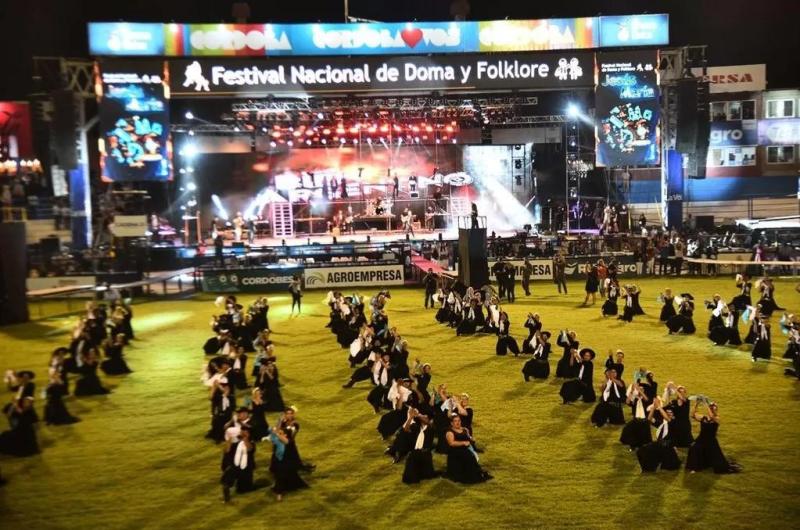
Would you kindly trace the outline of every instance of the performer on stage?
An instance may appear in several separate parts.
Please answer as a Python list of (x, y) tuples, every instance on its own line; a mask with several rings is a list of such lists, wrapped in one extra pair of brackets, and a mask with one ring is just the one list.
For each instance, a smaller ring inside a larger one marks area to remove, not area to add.
[(410, 233), (411, 235), (415, 237), (413, 226), (413, 216), (411, 212), (407, 206), (401, 215), (401, 220), (404, 233), (406, 234)]
[(477, 204), (473, 202), (471, 205), (471, 228), (474, 229), (479, 229), (478, 216), (478, 211)]
[(238, 211), (232, 222), (234, 227), (234, 234), (236, 242), (241, 242), (242, 240), (243, 229), (245, 222), (242, 212)]

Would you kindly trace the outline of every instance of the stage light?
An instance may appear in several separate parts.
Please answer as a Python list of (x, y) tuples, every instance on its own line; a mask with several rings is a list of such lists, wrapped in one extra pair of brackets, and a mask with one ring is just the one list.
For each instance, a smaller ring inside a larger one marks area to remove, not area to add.
[(292, 140), (288, 140), (290, 141), (287, 141), (287, 145), (290, 147), (292, 147), (294, 145)]
[(415, 143), (419, 144), (420, 143), (420, 139), (419, 137), (415, 137), (414, 139)]
[(453, 144), (456, 144), (457, 143), (457, 139), (455, 138), (453, 138), (452, 141)]
[(427, 132), (431, 132), (433, 131), (433, 127), (429, 125), (425, 127), (425, 128)]
[(266, 133), (268, 131), (267, 127), (262, 127), (262, 132)]
[(402, 129), (401, 125), (395, 124), (393, 127), (395, 131), (401, 131)]
[(185, 174), (185, 170), (186, 169), (182, 168), (180, 170), (179, 168), (179, 173), (181, 174)]
[(345, 130), (343, 127), (339, 126), (338, 128), (337, 126), (336, 132), (338, 135), (342, 135), (345, 134)]
[(322, 130), (322, 134), (328, 136), (326, 135), (330, 135), (331, 131), (329, 128), (325, 128)]
[(388, 132), (389, 128), (388, 125), (384, 124), (380, 126), (380, 130), (383, 134), (384, 133)]
[(441, 140), (437, 138), (436, 140), (436, 144), (440, 144), (441, 142)]
[(310, 139), (307, 139), (305, 143), (307, 144), (305, 145), (311, 146), (312, 142)]
[(275, 131), (271, 133), (271, 136), (276, 139), (281, 137), (281, 133), (279, 131)]
[(340, 138), (340, 144), (344, 144), (346, 141), (346, 139), (344, 138)]
[(375, 133), (377, 131), (377, 127), (373, 125), (374, 126), (369, 127), (368, 132), (371, 133)]
[(448, 133), (452, 133), (454, 129), (453, 126), (447, 125), (445, 128)]
[(241, 129), (237, 126), (234, 126), (234, 132), (239, 132), (240, 130)]
[(579, 115), (579, 110), (576, 104), (572, 103), (569, 103), (566, 110), (568, 117), (573, 118), (577, 118)]
[(194, 182), (190, 182), (186, 185), (186, 189), (189, 191), (193, 192), (197, 190), (197, 187), (195, 183)]
[(195, 144), (187, 143), (180, 152), (179, 154), (188, 158), (190, 158), (196, 155), (197, 151)]
[(193, 167), (189, 166), (186, 167), (186, 172), (190, 174), (194, 172), (194, 171)]
[(327, 143), (327, 141), (324, 137), (322, 140), (321, 138), (321, 143), (324, 145), (328, 144)]
[(349, 131), (352, 134), (357, 134), (359, 131), (360, 127), (357, 125), (350, 128)]
[(369, 138), (368, 136), (367, 140), (366, 140), (369, 145), (373, 144), (372, 143), (372, 138)]
[(302, 133), (301, 132), (296, 130), (297, 131), (293, 131), (292, 135), (296, 138), (301, 136)]
[(188, 133), (189, 136), (194, 136), (195, 134), (193, 130), (189, 130)]
[(185, 118), (188, 120), (192, 120), (194, 117), (192, 112), (191, 111), (187, 111), (185, 114)]
[(320, 111), (317, 115), (317, 118), (320, 120), (324, 119), (324, 114), (321, 112)]
[(307, 129), (305, 132), (306, 136), (313, 136), (315, 133), (316, 132), (312, 129)]
[(358, 145), (359, 142), (358, 139), (353, 139), (353, 143), (354, 145)]
[(277, 143), (275, 141), (271, 141), (270, 143), (270, 147), (274, 148), (277, 147)]

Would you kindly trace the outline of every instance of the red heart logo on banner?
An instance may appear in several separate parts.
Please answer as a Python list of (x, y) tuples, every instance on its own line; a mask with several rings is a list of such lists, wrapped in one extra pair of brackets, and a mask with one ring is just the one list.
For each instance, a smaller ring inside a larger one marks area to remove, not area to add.
[(413, 48), (419, 43), (423, 36), (422, 30), (418, 28), (408, 28), (401, 31), (401, 38), (409, 47)]

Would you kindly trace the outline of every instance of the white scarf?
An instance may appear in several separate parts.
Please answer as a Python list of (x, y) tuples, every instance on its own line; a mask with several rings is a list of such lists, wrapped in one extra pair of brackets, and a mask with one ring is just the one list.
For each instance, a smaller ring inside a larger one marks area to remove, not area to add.
[(765, 325), (761, 324), (760, 337), (763, 340), (768, 340), (769, 336), (768, 335), (768, 329)]
[(666, 438), (669, 432), (669, 423), (665, 418), (659, 427), (658, 426), (656, 439), (660, 441)]
[(362, 340), (359, 336), (351, 343), (350, 348), (350, 357), (355, 357), (362, 349)]
[(641, 398), (637, 397), (636, 399), (635, 414), (635, 418), (638, 419), (645, 419), (646, 416), (643, 404)]
[(613, 390), (616, 397), (618, 398), (620, 397), (619, 392), (617, 385), (613, 383), (614, 382), (610, 380), (606, 382), (606, 384), (603, 393), (603, 400), (608, 401), (611, 391)]
[(628, 294), (626, 298), (626, 306), (628, 307), (632, 307), (633, 299), (633, 295), (629, 294)]
[(388, 379), (388, 371), (380, 360), (375, 362), (373, 369), (373, 380), (376, 385), (386, 386)]
[(731, 328), (733, 328), (735, 323), (734, 316), (732, 313), (729, 313), (726, 318), (726, 327)]
[(712, 315), (716, 317), (719, 317), (726, 306), (721, 300), (719, 301), (718, 301), (716, 306), (714, 310), (712, 311)]
[(233, 369), (236, 370), (241, 370), (242, 366), (241, 365), (241, 358), (237, 356), (235, 359), (233, 366)]
[(248, 464), (248, 453), (247, 448), (245, 442), (239, 441), (237, 446), (234, 458), (234, 465), (239, 468), (243, 470), (247, 468)]
[(533, 354), (533, 357), (539, 359), (543, 354), (544, 349), (544, 345), (543, 343), (539, 343), (536, 347)]
[(419, 450), (423, 449), (424, 445), (425, 437), (425, 432), (427, 428), (427, 424), (421, 424), (420, 431), (416, 439), (414, 447), (415, 450)]
[(584, 372), (585, 365), (582, 363), (581, 362), (581, 367), (578, 374), (578, 379), (581, 380)]
[(489, 309), (491, 313), (491, 319), (494, 326), (495, 327), (499, 327), (499, 318), (500, 314), (499, 309), (497, 305), (491, 305), (490, 304)]
[(470, 320), (474, 320), (475, 318), (475, 312), (473, 307), (470, 307), (468, 313), (468, 317), (466, 317)]
[(230, 401), (228, 396), (224, 395), (222, 395), (221, 403), (221, 407), (222, 411), (223, 411), (227, 410), (230, 406)]

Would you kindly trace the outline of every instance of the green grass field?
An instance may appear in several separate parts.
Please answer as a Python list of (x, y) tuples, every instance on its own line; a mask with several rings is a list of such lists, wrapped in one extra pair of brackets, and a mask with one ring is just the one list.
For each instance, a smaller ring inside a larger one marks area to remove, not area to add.
[[(599, 385), (602, 360), (609, 348), (622, 348), (626, 354), (626, 380), (639, 365), (654, 371), (661, 386), (670, 380), (686, 385), (690, 393), (705, 393), (719, 402), (722, 421), (719, 438), (724, 452), (743, 466), (743, 474), (722, 476), (674, 472), (641, 475), (634, 455), (618, 442), (619, 427), (592, 428), (590, 405), (561, 406), (558, 380), (525, 383), (520, 373), (524, 359), (497, 358), (491, 336), (457, 338), (452, 330), (434, 323), (434, 311), (423, 311), (421, 290), (395, 289), (388, 310), (391, 323), (408, 339), (413, 355), (433, 364), (433, 385), (446, 382), (452, 392), (470, 392), (475, 413), (475, 437), (485, 450), (481, 462), (496, 480), (466, 487), (441, 479), (410, 487), (401, 483), (402, 467), (391, 465), (376, 429), (378, 418), (365, 400), (368, 382), (346, 391), (339, 387), (350, 376), (345, 352), (325, 327), (328, 311), (321, 292), (306, 292), (303, 317), (290, 318), (287, 296), (272, 296), (270, 317), (286, 403), (297, 405), (302, 428), (297, 442), (302, 455), (317, 465), (309, 490), (287, 495), (280, 504), (267, 489), (236, 497), (230, 506), (220, 503), (218, 448), (202, 438), (208, 426), (207, 390), (199, 383), (213, 297), (137, 304), (134, 325), (138, 338), (126, 353), (133, 375), (103, 379), (115, 391), (107, 397), (68, 399), (67, 407), (84, 421), (67, 427), (39, 427), (42, 455), (26, 459), (0, 458), (0, 469), (10, 482), (0, 490), (0, 528), (343, 528), (632, 528), (797, 528), (800, 475), (800, 383), (783, 375), (783, 336), (774, 328), (773, 361), (752, 365), (747, 350), (713, 346), (704, 336), (708, 313), (697, 309), (698, 336), (668, 336), (658, 321), (657, 293), (664, 287), (692, 292), (699, 302), (719, 291), (729, 300), (735, 289), (731, 279), (682, 279), (642, 281), (642, 303), (648, 315), (628, 324), (600, 318), (598, 306), (581, 310), (582, 284), (573, 281), (570, 296), (558, 296), (552, 283), (536, 283), (533, 295), (507, 307), (516, 337), (523, 339), (525, 313), (540, 311), (546, 330), (578, 329), (581, 343), (598, 351), (595, 380)], [(41, 390), (51, 349), (66, 342), (75, 317), (60, 317), (0, 329), (0, 368), (35, 369)], [(777, 301), (789, 309), (800, 310), (800, 298), (791, 281), (777, 283)], [(264, 443), (258, 451), (256, 477), (266, 477), (270, 446)], [(435, 456), (436, 467), (444, 468), (445, 458)]]

